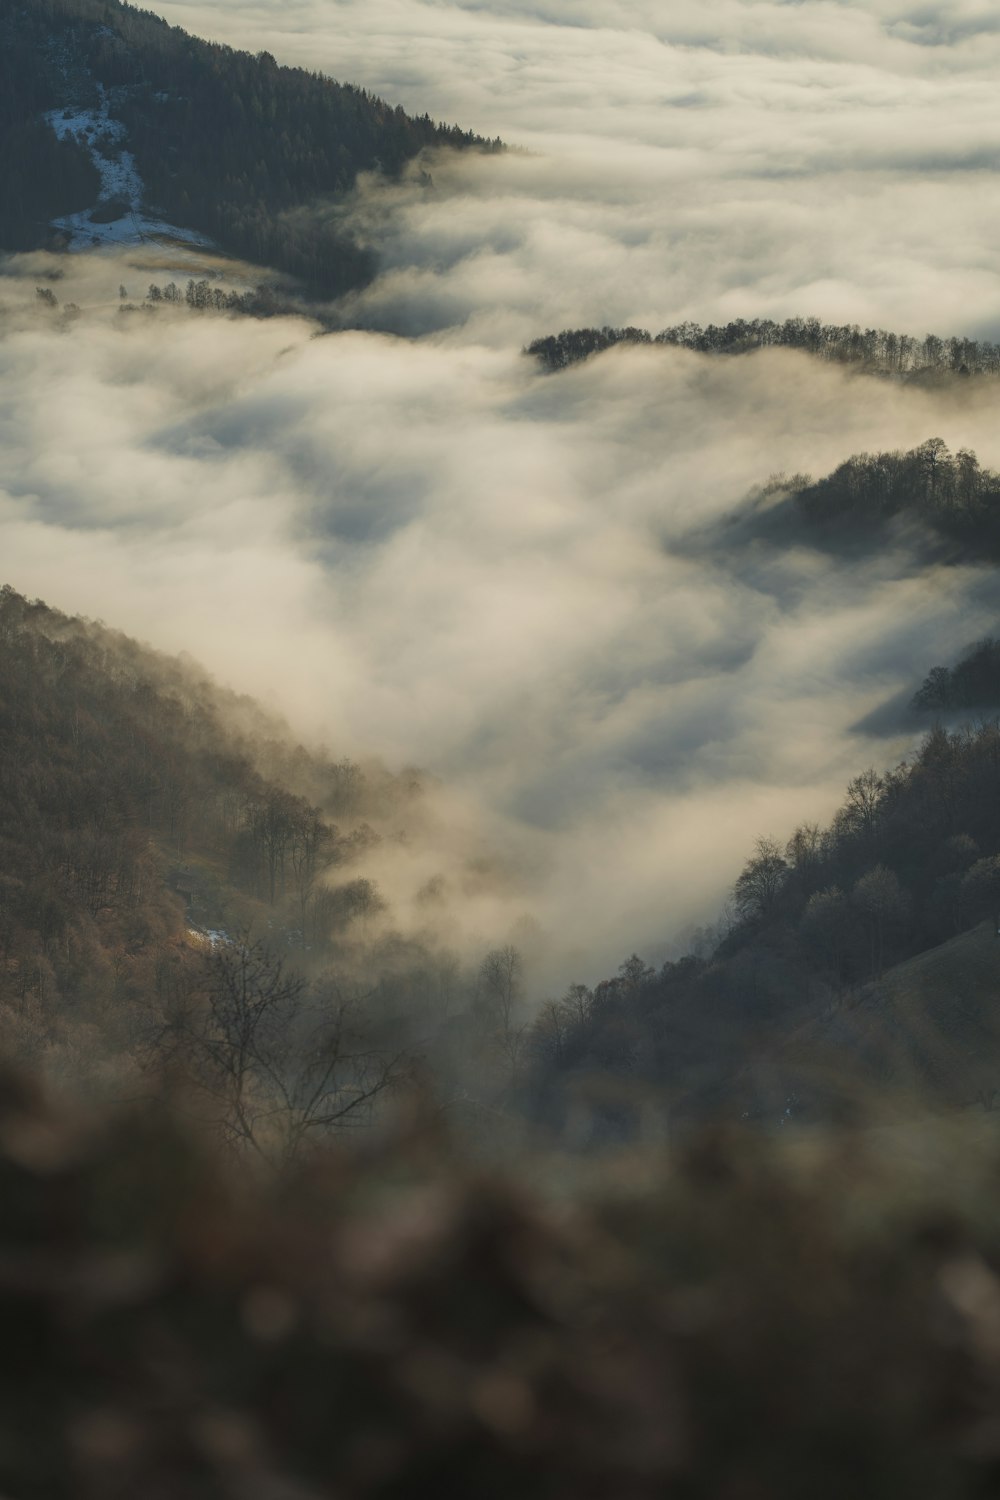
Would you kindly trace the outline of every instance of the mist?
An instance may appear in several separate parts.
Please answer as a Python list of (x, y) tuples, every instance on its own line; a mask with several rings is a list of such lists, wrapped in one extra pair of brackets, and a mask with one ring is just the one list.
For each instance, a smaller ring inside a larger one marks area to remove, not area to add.
[[(118, 317), (116, 292), (163, 280), (162, 251), (11, 259), (0, 282), (0, 547), (3, 577), (18, 589), (196, 657), (222, 680), (280, 709), (303, 737), (428, 771), (435, 784), (423, 825), (375, 871), (404, 921), (431, 876), (446, 873), (445, 923), (470, 947), (506, 936), (528, 915), (542, 931), (536, 984), (601, 977), (634, 949), (656, 962), (688, 925), (714, 916), (755, 837), (831, 814), (850, 775), (908, 752), (906, 739), (872, 742), (849, 728), (995, 624), (989, 581), (968, 568), (918, 572), (903, 554), (847, 564), (803, 550), (776, 559), (695, 553), (685, 542), (777, 472), (823, 474), (857, 451), (912, 446), (934, 435), (1000, 466), (991, 387), (927, 390), (856, 376), (785, 350), (720, 361), (678, 349), (621, 349), (558, 377), (544, 376), (519, 351), (528, 339), (567, 326), (806, 314), (917, 333), (996, 335), (1000, 311), (991, 189), (997, 130), (991, 92), (1000, 36), (988, 6), (776, 5), (623, 6), (608, 0), (566, 5), (345, 3), (162, 5), (168, 19), (203, 34), (316, 67), (524, 148), (502, 157), (435, 157), (398, 185), (371, 176), (336, 213), (380, 251), (382, 274), (339, 312), (353, 330), (322, 337), (309, 318)], [(52, 275), (57, 296), (84, 309), (70, 324), (35, 310), (35, 284)]]

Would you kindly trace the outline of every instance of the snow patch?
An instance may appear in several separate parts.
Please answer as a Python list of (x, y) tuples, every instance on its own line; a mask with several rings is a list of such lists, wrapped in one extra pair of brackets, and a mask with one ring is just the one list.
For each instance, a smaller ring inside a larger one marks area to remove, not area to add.
[(100, 206), (112, 203), (124, 205), (121, 216), (107, 223), (94, 223), (91, 218), (92, 210), (86, 210), (54, 220), (54, 226), (71, 235), (73, 249), (89, 249), (96, 245), (127, 246), (148, 240), (171, 239), (204, 248), (211, 247), (212, 242), (202, 235), (147, 216), (142, 212), (143, 185), (133, 154), (124, 148), (128, 136), (125, 126), (111, 115), (111, 101), (107, 88), (98, 84), (100, 104), (97, 109), (59, 109), (47, 112), (44, 117), (60, 139), (75, 139), (87, 149), (101, 179)]
[(189, 925), (187, 929), (188, 935), (202, 942), (207, 942), (212, 949), (220, 946), (232, 946), (235, 940), (222, 929), (202, 929)]

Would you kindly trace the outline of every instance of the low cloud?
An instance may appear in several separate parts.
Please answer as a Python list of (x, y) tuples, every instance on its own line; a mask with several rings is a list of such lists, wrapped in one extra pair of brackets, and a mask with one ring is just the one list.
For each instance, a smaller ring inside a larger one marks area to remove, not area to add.
[[(400, 909), (419, 921), (417, 892), (445, 872), (443, 919), (470, 943), (504, 934), (527, 912), (551, 935), (548, 974), (595, 978), (635, 947), (654, 959), (675, 932), (712, 914), (755, 836), (830, 814), (847, 779), (869, 760), (906, 753), (905, 740), (876, 747), (849, 728), (995, 622), (988, 583), (960, 569), (916, 576), (902, 556), (849, 565), (801, 551), (764, 563), (756, 555), (698, 556), (682, 543), (776, 471), (825, 473), (852, 452), (944, 439), (1000, 467), (993, 392), (975, 385), (939, 393), (858, 377), (783, 350), (716, 362), (681, 350), (623, 349), (554, 379), (519, 354), (531, 337), (569, 326), (804, 314), (918, 333), (1000, 332), (1000, 293), (993, 213), (997, 36), (991, 5), (679, 3), (351, 0), (256, 4), (165, 4), (170, 21), (338, 75), (527, 149), (496, 157), (437, 155), (399, 184), (368, 178), (336, 213), (380, 250), (377, 282), (340, 311), (357, 329), (321, 339), (310, 321), (116, 315), (117, 288), (167, 279), (150, 249), (121, 257), (20, 258), (0, 281), (0, 556), (14, 586), (199, 658), (224, 681), (272, 701), (303, 732), (345, 751), (425, 766), (441, 785), (420, 836), (376, 873)], [(57, 272), (56, 294), (85, 308), (71, 324), (34, 307), (34, 282)]]
[[(437, 813), (383, 879), (403, 908), (445, 861), (456, 931), (488, 938), (530, 912), (559, 943), (554, 962), (594, 976), (636, 945), (652, 953), (688, 922), (711, 914), (755, 834), (830, 812), (845, 781), (873, 751), (847, 727), (989, 623), (990, 608), (960, 569), (914, 578), (904, 558), (880, 557), (861, 567), (794, 553), (766, 570), (750, 558), (697, 556), (681, 545), (694, 529), (725, 513), (772, 470), (824, 472), (853, 450), (914, 444), (933, 432), (999, 463), (991, 394), (934, 394), (854, 376), (782, 350), (718, 361), (679, 350), (621, 350), (560, 377), (544, 377), (516, 349), (354, 332), (319, 338), (304, 318), (261, 323), (185, 314), (124, 318), (96, 305), (66, 327), (46, 312), (17, 319), (0, 343), (0, 430), (5, 437), (0, 539), (5, 575), (18, 588), (197, 657), (228, 684), (262, 695), (307, 734), (340, 750), (425, 766), (441, 783)], [(493, 859), (506, 878), (464, 893), (455, 860)], [(115, 284), (135, 269), (121, 261), (105, 267)]]

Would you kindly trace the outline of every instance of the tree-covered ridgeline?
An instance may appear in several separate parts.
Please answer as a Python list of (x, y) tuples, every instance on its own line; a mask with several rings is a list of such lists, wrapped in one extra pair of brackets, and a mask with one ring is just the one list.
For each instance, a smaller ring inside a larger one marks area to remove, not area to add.
[(314, 291), (329, 296), (361, 284), (373, 274), (372, 256), (311, 205), (346, 194), (363, 170), (395, 175), (425, 147), (501, 149), (465, 130), (410, 116), (361, 88), (300, 69), (279, 66), (268, 54), (253, 55), (193, 37), (146, 11), (112, 0), (0, 0), (0, 248), (20, 249), (50, 242), (49, 219), (95, 203), (97, 192), (88, 156), (71, 143), (60, 149), (40, 113), (65, 106), (92, 109), (105, 89), (115, 118), (125, 123), (150, 210), (172, 223), (204, 232), (228, 251), (296, 275)]
[(786, 523), (818, 544), (852, 541), (877, 546), (893, 523), (904, 522), (920, 526), (953, 556), (969, 560), (994, 561), (1000, 556), (1000, 474), (981, 465), (975, 452), (964, 448), (953, 454), (942, 439), (934, 436), (912, 450), (855, 454), (818, 482), (801, 475), (785, 483), (777, 479), (771, 483), (775, 492), (785, 488), (789, 495), (761, 512), (761, 523), (779, 536)]
[(672, 346), (712, 355), (740, 355), (767, 348), (791, 348), (831, 362), (853, 365), (873, 374), (918, 378), (951, 373), (963, 376), (1000, 373), (1000, 344), (957, 337), (945, 339), (929, 334), (922, 338), (852, 325), (824, 325), (816, 318), (792, 317), (780, 323), (769, 319), (737, 319), (724, 325), (685, 323), (668, 328), (655, 335), (637, 327), (568, 330), (533, 341), (525, 350), (548, 372), (557, 372), (619, 345)]
[(979, 710), (996, 710), (1000, 705), (1000, 640), (987, 636), (977, 642), (952, 667), (934, 666), (912, 699), (911, 706), (916, 713), (949, 715)]
[[(527, 1044), (533, 1062), (532, 1107), (545, 1119), (562, 1119), (560, 1103), (585, 1078), (627, 1080), (628, 1088), (607, 1110), (608, 1129), (630, 1130), (637, 1114), (628, 1092), (683, 1101), (692, 1114), (733, 1107), (750, 1036), (768, 1035), (766, 1046), (878, 981), (888, 970), (1000, 915), (1000, 724), (988, 717), (1000, 703), (1000, 643), (986, 637), (950, 667), (933, 667), (912, 700), (914, 730), (931, 714), (953, 725), (936, 724), (910, 760), (884, 770), (869, 768), (850, 782), (845, 803), (827, 828), (808, 825), (783, 838), (763, 837), (733, 886), (728, 912), (720, 927), (700, 933), (692, 954), (655, 972), (633, 954), (617, 975), (593, 987), (576, 984), (544, 1008)], [(1000, 474), (983, 467), (970, 449), (953, 454), (939, 437), (910, 450), (854, 455), (822, 479), (777, 476), (723, 527), (711, 530), (709, 546), (721, 545), (732, 528), (741, 548), (749, 535), (777, 548), (790, 544), (868, 552), (905, 544), (935, 562), (994, 564), (1000, 555)]]
[(994, 564), (1000, 556), (1000, 473), (983, 466), (974, 451), (963, 447), (953, 454), (942, 438), (933, 436), (913, 449), (854, 454), (819, 480), (805, 474), (775, 474), (720, 525), (713, 525), (695, 539), (696, 546), (742, 545), (749, 538), (779, 549), (793, 544), (837, 552), (871, 553), (893, 545), (932, 562)]

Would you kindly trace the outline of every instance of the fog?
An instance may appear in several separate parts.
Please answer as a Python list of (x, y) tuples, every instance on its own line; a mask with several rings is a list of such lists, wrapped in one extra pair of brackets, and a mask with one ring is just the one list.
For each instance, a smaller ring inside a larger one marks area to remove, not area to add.
[[(1000, 466), (991, 387), (935, 392), (857, 376), (782, 350), (717, 362), (677, 349), (621, 349), (561, 376), (543, 376), (519, 351), (527, 339), (565, 326), (800, 313), (915, 332), (995, 334), (1000, 318), (990, 157), (999, 134), (990, 92), (1000, 35), (989, 5), (548, 4), (313, 3), (160, 7), (178, 25), (363, 82), (391, 98), (525, 147), (504, 157), (435, 158), (400, 186), (368, 178), (341, 214), (381, 252), (383, 274), (342, 312), (358, 329), (322, 338), (306, 318), (261, 322), (197, 316), (117, 317), (118, 282), (137, 295), (164, 275), (154, 252), (12, 260), (0, 282), (0, 572), (18, 589), (197, 657), (221, 679), (282, 709), (299, 733), (345, 751), (423, 767), (440, 783), (424, 826), (376, 872), (400, 910), (439, 868), (450, 874), (448, 920), (469, 944), (504, 937), (529, 913), (546, 936), (543, 982), (600, 977), (635, 948), (655, 962), (688, 924), (712, 917), (757, 834), (788, 835), (798, 819), (828, 817), (855, 771), (906, 753), (906, 740), (871, 743), (849, 727), (994, 624), (988, 581), (959, 568), (920, 575), (903, 556), (846, 565), (802, 551), (776, 559), (695, 553), (682, 542), (778, 471), (823, 474), (856, 450), (911, 446), (935, 434)], [(69, 325), (34, 308), (36, 282), (56, 272), (55, 293), (85, 310)], [(488, 854), (496, 875), (484, 900), (459, 875)]]
[(411, 330), (472, 318), (479, 337), (525, 339), (547, 325), (633, 322), (658, 326), (681, 320), (810, 312), (828, 321), (855, 321), (925, 332), (933, 321), (948, 333), (1000, 328), (993, 186), (1000, 130), (994, 103), (1000, 29), (990, 0), (944, 5), (867, 0), (862, 3), (742, 3), (738, 0), (549, 0), (492, 0), (461, 5), (442, 0), (306, 0), (282, 5), (217, 2), (162, 6), (170, 21), (368, 86), (420, 113), (425, 111), (529, 150), (534, 158), (436, 171), (437, 194), (418, 192), (383, 213), (378, 243), (391, 268), (364, 310), (387, 326)]

